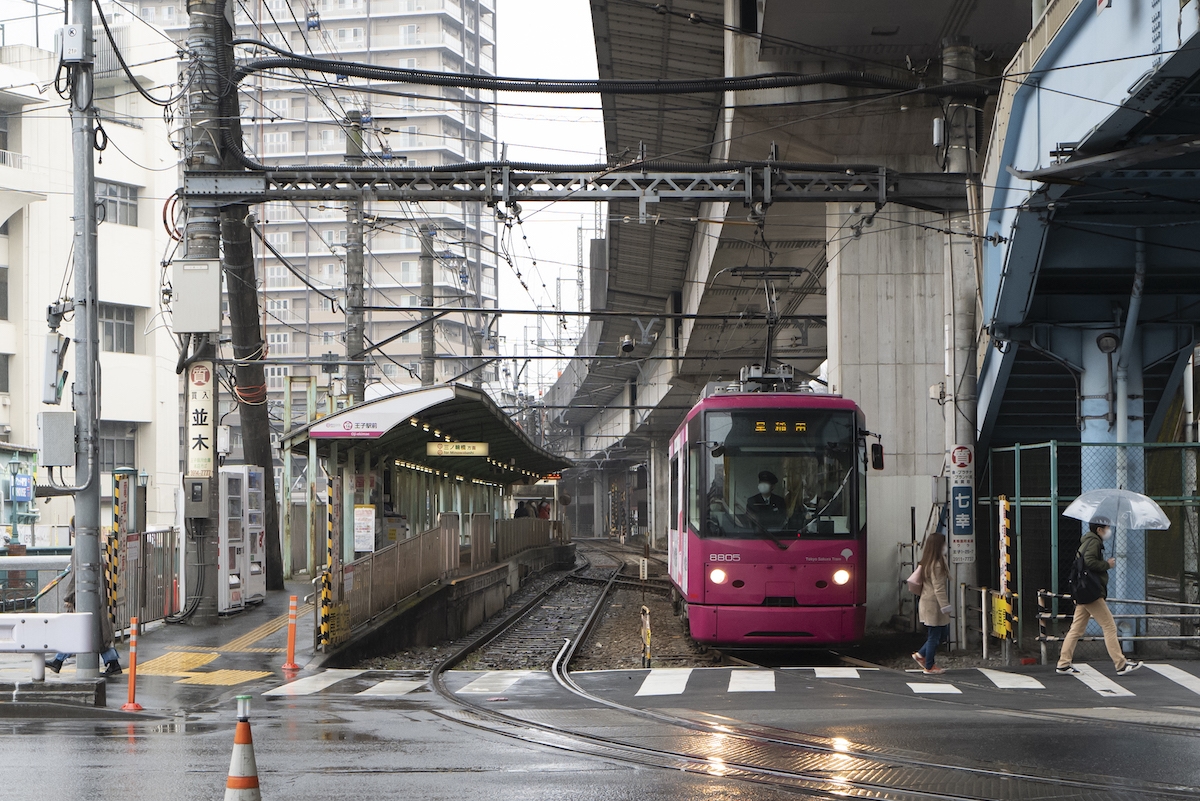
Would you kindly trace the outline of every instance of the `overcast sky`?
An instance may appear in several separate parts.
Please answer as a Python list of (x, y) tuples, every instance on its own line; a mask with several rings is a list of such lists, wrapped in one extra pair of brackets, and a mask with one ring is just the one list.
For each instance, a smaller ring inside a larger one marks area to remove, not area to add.
[[(597, 72), (588, 0), (497, 0), (497, 73), (505, 76), (570, 79), (596, 78)], [(529, 289), (522, 287), (515, 270), (501, 260), (498, 275), (501, 308), (551, 308), (556, 302), (556, 280), (564, 279), (560, 289), (563, 309), (577, 310), (577, 228), (585, 228), (585, 240), (592, 238), (595, 204), (587, 203), (530, 204), (522, 209), (523, 227), (513, 227), (514, 262)], [(510, 159), (556, 163), (591, 163), (603, 160), (603, 130), (600, 111), (562, 107), (569, 106), (598, 108), (598, 95), (551, 95), (510, 93), (499, 96), (500, 102), (533, 106), (529, 108), (499, 107), (498, 134)], [(0, 15), (6, 44), (34, 43), (34, 8), (40, 12), (40, 45), (47, 50), (53, 46), (54, 31), (62, 22), (62, 0), (0, 0)], [(501, 323), (505, 354), (524, 354), (524, 340), (538, 340), (536, 317), (507, 316)], [(536, 361), (529, 366), (529, 390), (536, 394), (539, 375), (543, 386), (554, 381), (556, 364)], [(554, 340), (553, 318), (547, 317), (540, 339)], [(568, 319), (572, 334), (578, 330), (578, 320)], [(573, 345), (564, 348), (567, 353), (573, 352)]]

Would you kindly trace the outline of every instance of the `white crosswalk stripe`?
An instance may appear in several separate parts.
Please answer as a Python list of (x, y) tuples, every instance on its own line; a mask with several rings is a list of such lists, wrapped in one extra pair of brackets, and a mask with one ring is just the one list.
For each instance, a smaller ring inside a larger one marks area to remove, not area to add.
[(907, 682), (908, 686), (915, 694), (961, 694), (961, 690), (949, 684), (943, 683), (933, 683)]
[(776, 688), (774, 671), (768, 670), (736, 670), (731, 671), (727, 691), (731, 693), (740, 692), (774, 692)]
[(457, 691), (461, 694), (487, 694), (504, 692), (526, 676), (533, 675), (535, 671), (521, 670), (523, 671), (491, 671), (476, 679)]
[(427, 681), (421, 680), (384, 680), (356, 694), (360, 696), (367, 696), (387, 698), (402, 697), (425, 685)]
[(288, 697), (308, 695), (319, 692), (341, 681), (355, 677), (363, 673), (363, 670), (339, 669), (329, 669), (318, 674), (305, 677), (264, 692), (263, 696)]
[(1044, 685), (1034, 677), (1020, 674), (1011, 673), (985, 668), (979, 668), (980, 672), (984, 674), (995, 686), (1002, 689), (1044, 689)]
[(1084, 663), (1074, 663), (1079, 672), (1073, 676), (1098, 694), (1108, 697), (1133, 697), (1135, 694), (1100, 673), (1094, 668)]
[(663, 669), (653, 669), (649, 671), (635, 695), (643, 696), (679, 695), (683, 693), (692, 672), (692, 668), (665, 668)]
[(1200, 679), (1190, 673), (1172, 665), (1147, 664), (1144, 667), (1161, 675), (1178, 685), (1196, 694), (1200, 694)]

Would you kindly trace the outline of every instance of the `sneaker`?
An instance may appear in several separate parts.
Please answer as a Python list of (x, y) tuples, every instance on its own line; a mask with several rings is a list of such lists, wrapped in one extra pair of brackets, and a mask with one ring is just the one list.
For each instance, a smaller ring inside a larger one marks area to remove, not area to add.
[(105, 677), (119, 675), (123, 673), (123, 670), (119, 662), (114, 661), (107, 664), (107, 666), (103, 674)]
[(62, 660), (54, 659), (46, 662), (44, 667), (58, 675), (63, 664)]
[(924, 672), (927, 675), (940, 675), (945, 673), (944, 669), (940, 667), (935, 665), (935, 666), (925, 669)]
[(1140, 661), (1126, 661), (1125, 665), (1117, 671), (1117, 675), (1121, 676), (1129, 674), (1142, 667), (1143, 663)]
[(913, 652), (912, 657), (916, 662), (922, 670), (926, 670), (926, 666), (924, 658), (919, 652)]
[(1064, 667), (1056, 667), (1055, 672), (1060, 675), (1076, 675), (1080, 674), (1080, 671), (1072, 665), (1068, 665)]

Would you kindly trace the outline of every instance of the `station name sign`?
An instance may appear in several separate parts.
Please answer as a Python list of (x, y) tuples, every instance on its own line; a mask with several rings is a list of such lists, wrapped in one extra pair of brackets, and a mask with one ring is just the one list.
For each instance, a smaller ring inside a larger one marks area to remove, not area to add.
[(483, 442), (441, 442), (436, 441), (427, 443), (427, 456), (485, 457), (489, 455), (489, 443)]

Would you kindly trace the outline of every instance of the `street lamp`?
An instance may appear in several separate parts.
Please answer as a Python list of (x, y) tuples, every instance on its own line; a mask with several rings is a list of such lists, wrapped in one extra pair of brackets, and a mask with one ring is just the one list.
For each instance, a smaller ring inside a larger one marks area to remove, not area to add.
[(139, 488), (145, 488), (148, 486), (148, 482), (149, 474), (144, 470), (140, 470), (137, 477), (137, 484)]
[(16, 476), (20, 473), (21, 467), (21, 463), (18, 454), (14, 452), (11, 457), (8, 466), (10, 474), (10, 489), (9, 496), (11, 504), (11, 529), (10, 544), (19, 544), (19, 534), (17, 520), (18, 516), (15, 490)]

